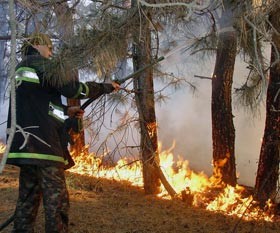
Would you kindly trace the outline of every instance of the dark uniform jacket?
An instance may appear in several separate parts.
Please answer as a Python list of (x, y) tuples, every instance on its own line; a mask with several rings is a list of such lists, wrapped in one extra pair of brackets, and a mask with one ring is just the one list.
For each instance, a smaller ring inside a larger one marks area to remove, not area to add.
[[(112, 92), (114, 89), (111, 84), (104, 84), (92, 82), (83, 83), (79, 82), (73, 82), (57, 87), (50, 84), (49, 79), (59, 79), (54, 75), (47, 77), (51, 65), (51, 61), (41, 56), (36, 50), (32, 48), (24, 59), (16, 68), (16, 115), (17, 127), (8, 158), (6, 163), (20, 166), (25, 164), (43, 166), (54, 166), (67, 168), (74, 164), (69, 164), (70, 156), (67, 147), (67, 133), (64, 124), (67, 107), (62, 104), (61, 95), (70, 98), (86, 98), (97, 97), (103, 94)], [(8, 124), (8, 128), (10, 128), (11, 120), (11, 115), (9, 109)]]

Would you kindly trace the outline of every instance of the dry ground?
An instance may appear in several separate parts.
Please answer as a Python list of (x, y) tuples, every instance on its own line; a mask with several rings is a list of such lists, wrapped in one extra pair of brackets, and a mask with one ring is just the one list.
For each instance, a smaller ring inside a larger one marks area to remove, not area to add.
[[(71, 204), (70, 219), (70, 233), (175, 233), (231, 233), (235, 232), (242, 233), (280, 233), (280, 222), (246, 221), (201, 209), (190, 207), (185, 203), (180, 200), (165, 200), (151, 196), (146, 196), (141, 188), (133, 187), (127, 183), (100, 179), (67, 173), (67, 180), (69, 188)], [(18, 178), (18, 168), (11, 166), (6, 166), (5, 170), (0, 176), (0, 223), (3, 223), (13, 212), (17, 198)], [(37, 221), (36, 232), (44, 233), (43, 226), (43, 212), (41, 208)], [(2, 231), (4, 233), (11, 232), (12, 223), (6, 229)]]

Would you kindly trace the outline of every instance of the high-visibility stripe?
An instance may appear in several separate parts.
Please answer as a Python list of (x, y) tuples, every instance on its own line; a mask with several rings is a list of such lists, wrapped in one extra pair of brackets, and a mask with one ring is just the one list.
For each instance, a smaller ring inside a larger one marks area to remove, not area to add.
[(69, 163), (63, 158), (59, 156), (45, 154), (33, 153), (9, 153), (8, 156), (8, 158), (13, 159), (32, 159), (47, 160), (57, 162), (61, 162), (65, 164)]
[(85, 97), (88, 97), (89, 93), (89, 87), (85, 84), (83, 84), (85, 88)]
[(70, 97), (74, 99), (77, 98), (85, 98), (87, 97), (89, 93), (89, 89), (87, 85), (83, 83), (80, 83), (79, 86), (77, 93), (72, 97)]
[(62, 107), (55, 105), (54, 104), (50, 102), (49, 105), (49, 113), (48, 111), (49, 115), (50, 115), (54, 117), (59, 120), (59, 121), (64, 122), (64, 120), (68, 117), (64, 115), (64, 112)]
[(17, 81), (23, 81), (35, 83), (40, 83), (39, 78), (35, 70), (36, 69), (33, 69), (29, 67), (20, 67), (20, 68), (16, 70), (16, 76), (15, 76)]

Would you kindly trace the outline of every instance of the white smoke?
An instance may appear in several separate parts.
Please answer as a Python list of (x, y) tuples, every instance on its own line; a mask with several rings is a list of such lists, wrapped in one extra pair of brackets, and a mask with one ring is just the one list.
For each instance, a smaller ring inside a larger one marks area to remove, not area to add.
[[(207, 61), (202, 61), (194, 57), (188, 57), (187, 54), (177, 53), (169, 57), (161, 63), (161, 67), (168, 67), (168, 71), (181, 70), (189, 80), (194, 82), (199, 90), (193, 94), (190, 88), (185, 88), (175, 93), (171, 97), (167, 104), (157, 106), (157, 113), (159, 128), (159, 137), (163, 144), (163, 150), (172, 146), (174, 140), (176, 143), (173, 153), (181, 156), (190, 162), (191, 168), (196, 171), (202, 171), (211, 176), (213, 167), (211, 163), (212, 159), (211, 98), (211, 80), (194, 78), (194, 74), (207, 77), (211, 77), (214, 69), (215, 58), (214, 56)], [(236, 133), (235, 150), (237, 170), (240, 184), (250, 185), (254, 185), (261, 144), (261, 139), (263, 135), (265, 115), (264, 106), (261, 107), (261, 113), (258, 118), (254, 118), (251, 114), (243, 110), (233, 106), (234, 121)], [(247, 75), (246, 64), (237, 58), (234, 75), (233, 88), (239, 87), (246, 79)]]

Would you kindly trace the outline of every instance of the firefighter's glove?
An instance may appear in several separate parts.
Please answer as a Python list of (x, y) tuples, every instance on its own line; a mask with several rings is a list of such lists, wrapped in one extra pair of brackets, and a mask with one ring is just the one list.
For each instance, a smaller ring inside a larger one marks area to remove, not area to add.
[(114, 82), (113, 80), (112, 85), (114, 89), (114, 91), (116, 91), (120, 90), (120, 84), (118, 82)]
[(90, 82), (86, 82), (86, 84), (89, 90), (88, 98), (92, 98), (96, 99), (102, 95), (104, 94), (108, 94), (119, 88), (119, 84), (112, 82), (114, 83), (102, 83)]

